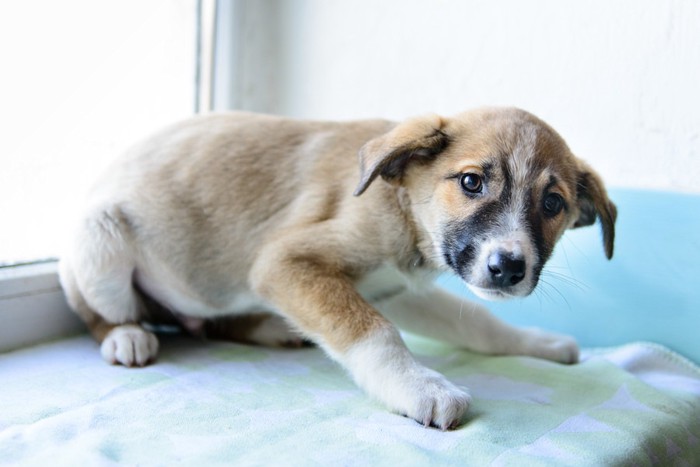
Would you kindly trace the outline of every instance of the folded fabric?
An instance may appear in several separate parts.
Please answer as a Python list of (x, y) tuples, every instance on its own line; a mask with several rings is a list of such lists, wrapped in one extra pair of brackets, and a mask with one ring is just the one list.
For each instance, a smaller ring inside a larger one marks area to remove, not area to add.
[(614, 348), (585, 351), (581, 364), (567, 366), (525, 357), (485, 357), (410, 336), (407, 341), (420, 360), (470, 390), (475, 399), (461, 428), (446, 432), (424, 428), (412, 420), (387, 412), (381, 405), (367, 398), (340, 368), (317, 349), (286, 350), (199, 341), (176, 336), (164, 337), (158, 363), (140, 370), (106, 365), (100, 358), (96, 344), (83, 336), (0, 355), (0, 464), (99, 465), (111, 462), (133, 464), (356, 465), (700, 465), (700, 369), (681, 357), (655, 344), (636, 343)]

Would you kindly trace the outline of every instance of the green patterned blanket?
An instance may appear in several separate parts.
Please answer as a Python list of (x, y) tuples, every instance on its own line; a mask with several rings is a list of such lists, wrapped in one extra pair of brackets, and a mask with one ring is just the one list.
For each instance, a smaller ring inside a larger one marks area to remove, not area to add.
[(471, 391), (475, 401), (461, 428), (446, 432), (424, 428), (413, 421), (386, 411), (359, 391), (341, 369), (317, 349), (279, 350), (222, 343), (203, 343), (180, 337), (165, 337), (158, 363), (140, 370), (104, 365), (94, 342), (83, 336), (0, 355), (0, 463), (31, 465), (189, 464), (286, 465), (700, 465), (700, 369), (662, 347), (649, 344), (633, 344), (617, 348), (584, 351), (584, 362), (570, 367), (524, 357), (484, 357), (409, 336), (408, 342), (421, 361)]

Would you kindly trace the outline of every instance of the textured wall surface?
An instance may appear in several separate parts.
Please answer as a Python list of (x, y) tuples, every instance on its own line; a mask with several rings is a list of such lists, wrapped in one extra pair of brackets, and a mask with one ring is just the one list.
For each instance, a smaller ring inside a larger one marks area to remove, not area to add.
[[(499, 0), (493, 1), (419, 0), (358, 1), (302, 0), (278, 3), (266, 24), (268, 37), (279, 43), (275, 59), (274, 102), (261, 109), (300, 117), (341, 119), (378, 116), (398, 119), (427, 112), (450, 114), (479, 105), (515, 105), (531, 111), (551, 123), (567, 140), (574, 151), (591, 162), (611, 185), (700, 192), (700, 7), (700, 2), (644, 0), (570, 2)], [(259, 54), (260, 61), (272, 60), (269, 53)]]

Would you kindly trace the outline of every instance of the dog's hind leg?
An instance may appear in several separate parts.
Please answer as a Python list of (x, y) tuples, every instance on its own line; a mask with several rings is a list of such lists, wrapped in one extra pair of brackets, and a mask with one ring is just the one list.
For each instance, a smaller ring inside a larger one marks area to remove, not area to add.
[(295, 331), (290, 323), (279, 315), (265, 312), (247, 314), (222, 317), (207, 320), (204, 327), (206, 337), (217, 340), (223, 340), (274, 347), (301, 347), (307, 343), (299, 332)]
[(114, 207), (109, 210), (99, 210), (85, 220), (80, 229), (77, 242), (71, 254), (61, 260), (59, 271), (60, 278), (68, 303), (83, 320), (96, 341), (101, 344), (101, 354), (107, 362), (128, 366), (142, 366), (155, 359), (158, 348), (158, 341), (155, 335), (143, 329), (139, 323), (142, 317), (142, 305), (133, 285), (133, 277), (135, 266), (135, 254), (129, 242), (128, 226), (120, 210)]

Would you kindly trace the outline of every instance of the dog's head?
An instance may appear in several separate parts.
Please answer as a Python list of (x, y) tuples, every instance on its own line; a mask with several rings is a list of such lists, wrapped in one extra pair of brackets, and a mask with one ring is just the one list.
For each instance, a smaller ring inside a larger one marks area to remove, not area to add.
[(548, 125), (525, 111), (511, 108), (488, 108), (465, 113), (450, 119), (432, 116), (406, 121), (384, 135), (370, 141), (360, 150), (361, 179), (355, 193), (360, 196), (378, 176), (402, 189), (410, 199), (412, 214), (431, 245), (423, 246), (424, 255), (438, 267), (448, 267), (458, 274), (477, 295), (490, 300), (529, 295), (537, 284), (541, 271), (556, 243), (566, 229), (590, 225), (600, 218), (606, 257), (612, 258), (615, 231), (616, 207), (609, 199), (600, 177), (584, 162), (573, 155), (562, 138)]

